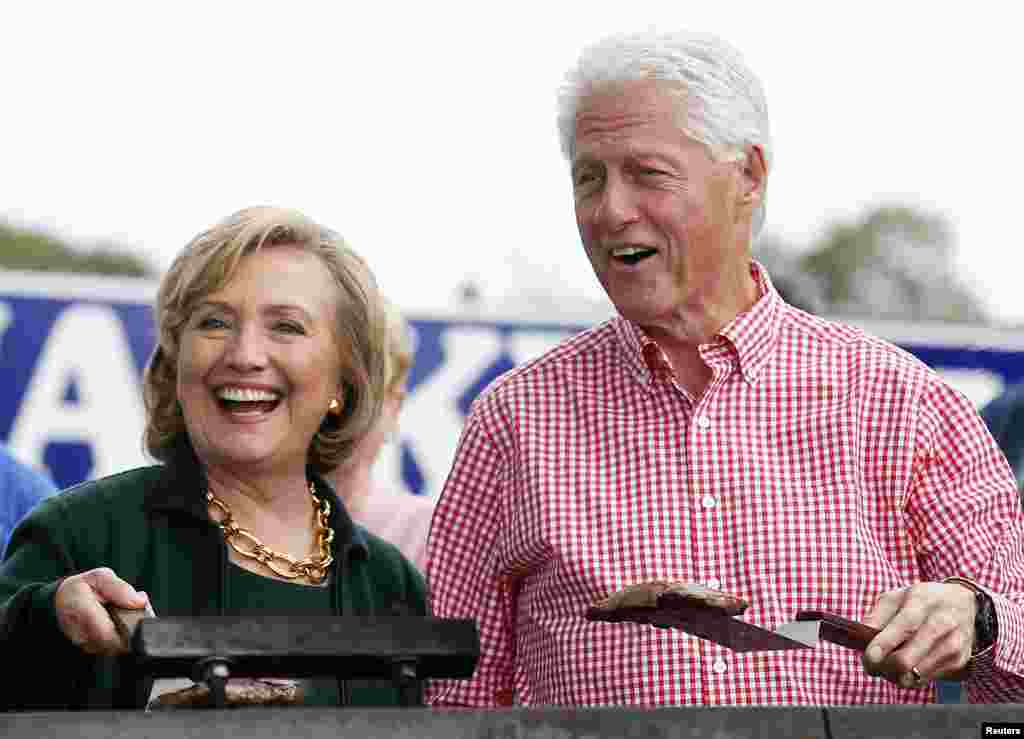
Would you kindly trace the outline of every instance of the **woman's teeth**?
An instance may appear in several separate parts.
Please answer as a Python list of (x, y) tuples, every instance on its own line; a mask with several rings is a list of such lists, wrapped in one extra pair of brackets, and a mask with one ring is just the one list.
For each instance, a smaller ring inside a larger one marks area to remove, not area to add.
[(275, 408), (281, 396), (278, 392), (245, 388), (224, 387), (217, 390), (216, 395), (220, 404), (227, 410), (234, 413), (247, 414), (253, 414), (269, 412)]
[(220, 399), (241, 402), (268, 401), (273, 401), (278, 399), (278, 394), (270, 391), (245, 388), (239, 388), (225, 387), (217, 390), (217, 395)]

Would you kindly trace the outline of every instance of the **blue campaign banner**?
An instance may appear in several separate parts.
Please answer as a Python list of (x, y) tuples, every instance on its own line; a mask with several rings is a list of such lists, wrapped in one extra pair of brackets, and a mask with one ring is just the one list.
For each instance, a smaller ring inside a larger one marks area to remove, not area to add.
[[(59, 487), (148, 463), (140, 442), (145, 418), (141, 397), (141, 374), (156, 340), (150, 305), (157, 286), (152, 282), (109, 278), (0, 273), (0, 436), (20, 459), (48, 471)], [(409, 317), (416, 337), (416, 354), (398, 439), (386, 446), (375, 472), (380, 483), (430, 497), (438, 494), (449, 469), (468, 408), (479, 392), (502, 372), (537, 356), (566, 337), (600, 320), (566, 322), (411, 313)], [(938, 370), (979, 405), (1010, 383), (1024, 378), (1024, 333), (944, 324), (859, 323), (866, 330), (901, 345)]]
[(140, 435), (142, 430), (141, 373), (154, 342), (149, 287), (91, 278), (65, 277), (57, 278), (5, 273), (0, 281), (0, 434), (16, 456), (34, 466), (45, 468), (61, 488), (85, 479), (137, 466), (143, 461)]

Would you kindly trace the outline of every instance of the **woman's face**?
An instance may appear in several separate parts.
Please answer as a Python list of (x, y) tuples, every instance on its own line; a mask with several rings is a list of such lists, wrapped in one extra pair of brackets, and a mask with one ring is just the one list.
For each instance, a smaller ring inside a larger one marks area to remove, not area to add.
[(312, 438), (323, 421), (330, 400), (341, 397), (339, 352), (335, 329), (336, 287), (328, 270), (317, 257), (294, 246), (276, 244), (243, 258), (230, 282), (198, 303), (182, 331), (178, 364), (177, 394), (192, 445), (206, 466), (237, 468), (242, 475), (297, 472), (305, 467)]

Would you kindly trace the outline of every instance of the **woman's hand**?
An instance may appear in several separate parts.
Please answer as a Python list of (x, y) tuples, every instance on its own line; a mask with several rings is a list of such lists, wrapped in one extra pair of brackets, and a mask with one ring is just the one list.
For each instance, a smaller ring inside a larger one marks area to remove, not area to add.
[(126, 653), (126, 647), (106, 609), (106, 604), (128, 609), (143, 609), (148, 601), (148, 596), (117, 576), (110, 568), (104, 567), (91, 570), (66, 578), (58, 588), (55, 598), (56, 613), (59, 626), (68, 639), (86, 653), (100, 655), (113, 656)]

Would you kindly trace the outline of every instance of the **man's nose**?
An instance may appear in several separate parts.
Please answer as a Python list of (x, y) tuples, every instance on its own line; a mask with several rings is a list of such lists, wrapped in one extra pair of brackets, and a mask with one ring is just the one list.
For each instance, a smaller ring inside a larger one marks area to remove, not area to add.
[(621, 177), (608, 177), (603, 188), (598, 195), (593, 216), (595, 225), (599, 225), (604, 230), (609, 233), (613, 233), (638, 220), (638, 214), (634, 194), (628, 183), (624, 182)]
[(266, 340), (262, 333), (257, 327), (250, 325), (243, 325), (234, 334), (229, 344), (226, 357), (227, 365), (236, 371), (249, 372), (265, 368), (267, 361)]

